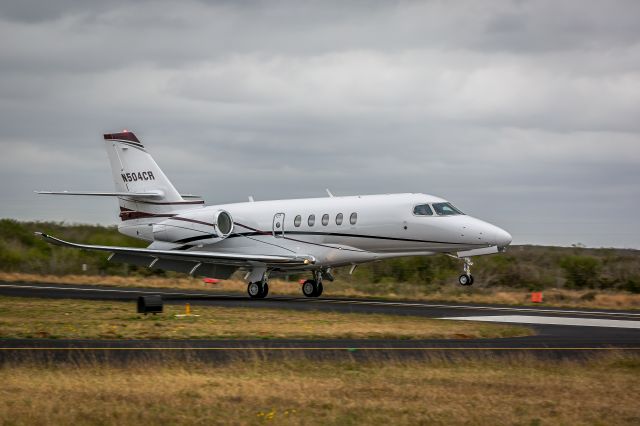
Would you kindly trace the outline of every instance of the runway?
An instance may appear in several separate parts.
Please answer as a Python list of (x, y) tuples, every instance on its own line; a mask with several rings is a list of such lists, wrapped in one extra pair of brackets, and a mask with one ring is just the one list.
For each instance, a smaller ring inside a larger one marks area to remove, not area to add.
[(462, 355), (527, 353), (537, 357), (572, 358), (613, 351), (640, 353), (640, 312), (491, 305), (435, 303), (416, 301), (389, 301), (370, 299), (336, 298), (312, 298), (270, 295), (267, 299), (250, 299), (244, 295), (185, 290), (107, 287), (24, 283), (0, 283), (0, 294), (8, 296), (126, 301), (135, 301), (139, 295), (159, 294), (167, 304), (181, 304), (187, 301), (193, 305), (284, 309), (407, 315), (456, 320), (486, 321), (524, 324), (536, 330), (536, 335), (523, 338), (422, 340), (363, 340), (343, 339), (321, 340), (52, 340), (40, 339), (0, 339), (0, 360), (30, 357), (53, 359), (77, 358), (129, 360), (171, 356), (219, 360), (252, 357), (286, 357), (294, 355), (303, 355), (310, 358), (420, 358), (433, 355), (450, 357)]

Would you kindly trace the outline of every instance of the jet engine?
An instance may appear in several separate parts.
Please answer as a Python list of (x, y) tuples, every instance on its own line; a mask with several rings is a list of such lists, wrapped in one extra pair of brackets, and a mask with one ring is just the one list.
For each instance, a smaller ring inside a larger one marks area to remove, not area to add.
[(233, 220), (230, 214), (223, 210), (218, 210), (214, 215), (213, 221), (215, 230), (217, 234), (220, 238), (225, 238), (230, 235), (233, 230), (234, 224)]
[(181, 244), (204, 245), (216, 243), (225, 239), (233, 232), (234, 224), (232, 217), (226, 210), (219, 210), (212, 214), (200, 211), (195, 214), (189, 215), (178, 215), (165, 220), (152, 226), (153, 239), (156, 241), (168, 242)]

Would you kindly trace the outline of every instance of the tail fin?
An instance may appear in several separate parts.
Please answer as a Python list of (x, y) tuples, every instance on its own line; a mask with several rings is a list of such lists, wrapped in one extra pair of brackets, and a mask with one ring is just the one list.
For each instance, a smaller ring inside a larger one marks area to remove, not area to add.
[(104, 135), (106, 149), (112, 170), (116, 191), (129, 193), (159, 192), (158, 201), (167, 202), (183, 202), (184, 200), (133, 132), (126, 131)]
[[(176, 212), (199, 207), (205, 204), (203, 200), (184, 199), (165, 175), (134, 133), (124, 130), (123, 132), (104, 135), (105, 144), (117, 193), (126, 193), (131, 195), (119, 196), (120, 216), (123, 222), (119, 227), (121, 232), (138, 237), (144, 237), (141, 232), (145, 225), (163, 220), (167, 217), (173, 216)], [(138, 196), (142, 193), (156, 194), (152, 198)]]

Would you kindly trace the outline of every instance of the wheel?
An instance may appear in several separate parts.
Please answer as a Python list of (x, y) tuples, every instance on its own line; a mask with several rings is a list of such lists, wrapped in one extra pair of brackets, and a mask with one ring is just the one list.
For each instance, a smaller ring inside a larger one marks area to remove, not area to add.
[(268, 283), (257, 282), (253, 282), (248, 284), (247, 289), (248, 295), (249, 293), (250, 298), (263, 298), (267, 296), (269, 290)]
[(317, 287), (318, 289), (316, 281), (312, 280), (308, 280), (304, 282), (302, 286), (302, 290), (303, 294), (307, 297), (316, 297)]
[(474, 279), (473, 275), (469, 275), (470, 281), (468, 285), (470, 286), (474, 284)]
[(316, 293), (314, 297), (320, 297), (322, 295), (323, 291), (323, 284), (324, 283), (320, 282), (317, 287)]
[(261, 286), (262, 287), (260, 282), (250, 282), (247, 287), (247, 291), (250, 298), (260, 298), (261, 296), (262, 290)]
[(470, 275), (463, 274), (459, 276), (459, 283), (464, 286), (470, 285), (471, 281), (472, 283), (472, 279), (471, 275)]

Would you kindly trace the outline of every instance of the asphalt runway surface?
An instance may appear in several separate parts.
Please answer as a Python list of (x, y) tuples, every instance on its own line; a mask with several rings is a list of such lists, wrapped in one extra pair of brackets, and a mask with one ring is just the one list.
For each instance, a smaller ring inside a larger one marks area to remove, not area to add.
[(45, 339), (0, 339), (0, 361), (29, 359), (64, 360), (109, 360), (124, 362), (137, 360), (177, 358), (220, 361), (238, 359), (288, 358), (301, 355), (309, 359), (383, 359), (443, 357), (447, 358), (492, 355), (509, 356), (532, 355), (539, 358), (565, 359), (588, 358), (596, 354), (614, 351), (640, 353), (640, 311), (608, 311), (604, 310), (421, 302), (327, 297), (315, 298), (270, 295), (267, 299), (250, 299), (244, 295), (172, 289), (126, 288), (72, 285), (17, 283), (0, 283), (0, 294), (7, 296), (125, 301), (135, 302), (140, 295), (161, 295), (166, 304), (183, 304), (188, 302), (193, 306), (215, 306), (264, 308), (406, 315), (459, 320), (523, 324), (535, 329), (536, 335), (517, 338), (483, 339), (380, 340), (370, 339), (342, 339), (308, 340), (304, 339), (252, 340), (71, 340)]

